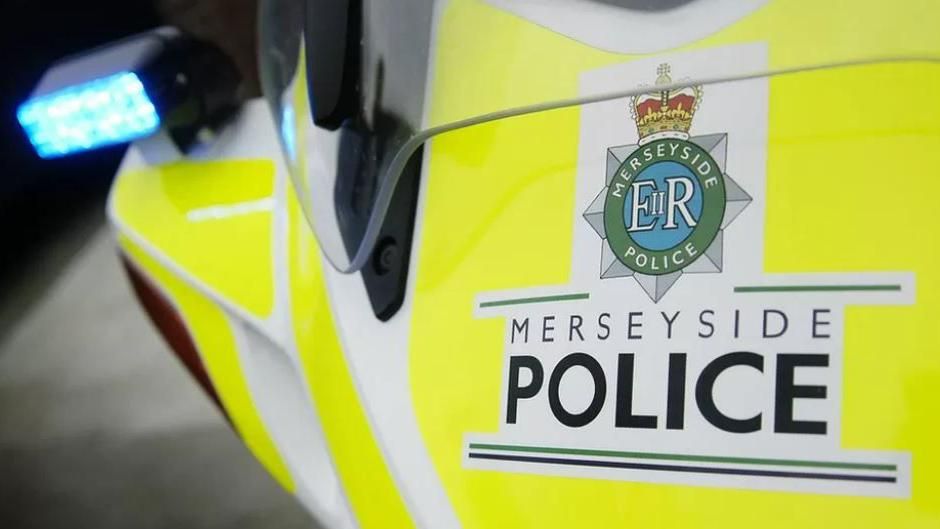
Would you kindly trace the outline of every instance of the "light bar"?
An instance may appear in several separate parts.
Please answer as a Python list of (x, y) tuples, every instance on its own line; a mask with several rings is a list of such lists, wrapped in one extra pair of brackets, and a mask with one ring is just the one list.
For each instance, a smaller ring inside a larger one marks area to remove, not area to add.
[(138, 75), (132, 72), (121, 72), (116, 74), (65, 88), (28, 101), (18, 108), (17, 118), (40, 157), (53, 158), (114, 144), (122, 143), (146, 136), (156, 131), (160, 126), (160, 118)]
[(105, 146), (126, 143), (152, 134), (162, 129), (180, 154), (184, 154), (197, 144), (207, 142), (238, 111), (240, 76), (232, 61), (213, 44), (202, 41), (169, 27), (163, 27), (125, 38), (57, 61), (44, 73), (28, 100), (17, 109), (17, 119), (38, 155), (43, 158), (56, 158)]

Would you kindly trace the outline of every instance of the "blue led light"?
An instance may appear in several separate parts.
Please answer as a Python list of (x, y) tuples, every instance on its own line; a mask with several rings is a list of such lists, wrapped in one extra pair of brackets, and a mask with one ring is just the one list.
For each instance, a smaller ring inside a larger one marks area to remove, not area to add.
[(139, 77), (130, 71), (117, 74), (62, 89), (26, 102), (18, 108), (17, 118), (37, 152), (43, 158), (52, 158), (113, 144), (125, 142), (151, 134), (159, 128), (160, 120), (154, 105), (149, 98)]

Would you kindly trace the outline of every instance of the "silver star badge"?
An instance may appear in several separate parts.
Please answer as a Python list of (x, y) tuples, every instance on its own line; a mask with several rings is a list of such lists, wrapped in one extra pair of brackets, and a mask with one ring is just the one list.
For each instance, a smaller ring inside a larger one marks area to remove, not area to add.
[(695, 274), (718, 273), (722, 271), (723, 261), (723, 233), (725, 228), (734, 221), (753, 199), (725, 172), (727, 153), (727, 134), (721, 133), (695, 137), (688, 139), (710, 154), (717, 164), (723, 176), (726, 190), (726, 205), (724, 215), (718, 232), (710, 246), (688, 265), (677, 271), (662, 275), (651, 275), (636, 272), (621, 262), (608, 245), (604, 221), (604, 210), (608, 187), (625, 159), (640, 146), (636, 144), (632, 145), (612, 147), (607, 150), (606, 186), (601, 190), (582, 215), (602, 240), (602, 251), (600, 271), (600, 279), (628, 277), (632, 276), (654, 302), (658, 302), (683, 274), (690, 273)]

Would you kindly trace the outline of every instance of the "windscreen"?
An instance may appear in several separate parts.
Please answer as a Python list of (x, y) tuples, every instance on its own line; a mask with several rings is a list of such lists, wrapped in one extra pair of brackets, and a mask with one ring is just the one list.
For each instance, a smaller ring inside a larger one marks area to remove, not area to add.
[[(448, 131), (526, 114), (622, 99), (628, 112), (677, 111), (674, 119), (663, 126), (682, 129), (682, 114), (701, 102), (702, 86), (749, 78), (887, 62), (932, 62), (940, 55), (940, 33), (934, 29), (940, 7), (931, 2), (859, 0), (850, 4), (801, 0), (694, 0), (663, 2), (657, 6), (637, 1), (565, 0), (265, 0), (261, 8), (261, 59), (264, 91), (271, 107), (297, 196), (328, 260), (341, 272), (354, 272), (368, 260), (402, 169), (424, 142)], [(645, 60), (652, 65), (645, 75), (610, 82), (584, 83), (582, 79), (612, 65)], [(730, 60), (696, 62), (679, 71), (659, 67), (672, 53), (700, 50), (729, 54)], [(732, 60), (739, 46), (762, 46), (762, 60)]]

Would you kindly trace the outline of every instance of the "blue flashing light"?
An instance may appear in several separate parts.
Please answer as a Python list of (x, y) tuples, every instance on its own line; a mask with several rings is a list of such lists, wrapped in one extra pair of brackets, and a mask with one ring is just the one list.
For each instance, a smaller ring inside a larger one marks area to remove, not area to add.
[(154, 133), (160, 127), (160, 118), (138, 75), (132, 72), (123, 72), (66, 88), (27, 101), (17, 109), (17, 119), (40, 157), (53, 158), (114, 144), (127, 142)]

